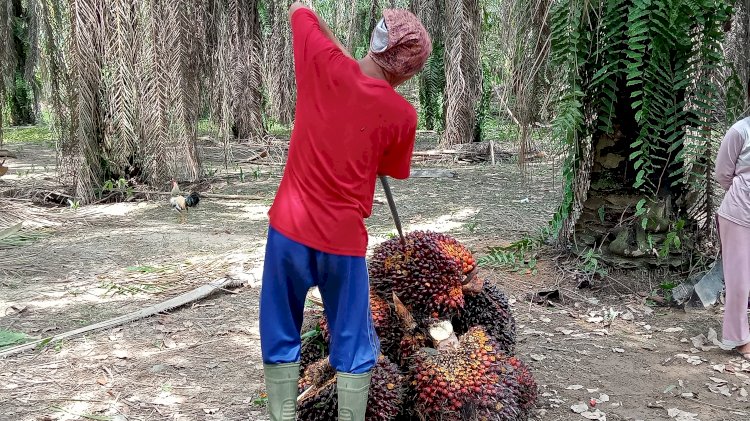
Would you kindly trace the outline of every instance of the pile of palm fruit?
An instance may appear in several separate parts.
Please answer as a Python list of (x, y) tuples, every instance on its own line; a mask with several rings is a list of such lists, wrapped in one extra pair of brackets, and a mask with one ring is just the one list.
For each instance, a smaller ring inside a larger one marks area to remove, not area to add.
[[(417, 231), (407, 234), (403, 242), (399, 237), (377, 245), (369, 264), (371, 287), (371, 308), (374, 324), (381, 343), (381, 354), (373, 373), (366, 416), (368, 421), (405, 420), (526, 420), (537, 399), (537, 386), (528, 366), (514, 355), (516, 327), (507, 298), (500, 289), (477, 276), (476, 263), (470, 251), (455, 239), (443, 233)], [(335, 420), (337, 415), (336, 376), (327, 359), (329, 333), (323, 309), (308, 309), (303, 327), (302, 372), (299, 383), (298, 418), (302, 420)]]

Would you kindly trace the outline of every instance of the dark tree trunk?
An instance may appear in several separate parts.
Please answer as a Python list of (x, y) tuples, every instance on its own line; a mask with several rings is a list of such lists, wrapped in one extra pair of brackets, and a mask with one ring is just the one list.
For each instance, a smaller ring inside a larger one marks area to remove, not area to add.
[(10, 120), (11, 125), (32, 125), (36, 123), (35, 103), (36, 105), (35, 90), (33, 87), (33, 80), (27, 82), (25, 69), (27, 61), (29, 58), (29, 16), (24, 11), (21, 0), (12, 0), (12, 4), (14, 20), (13, 29), (13, 44), (15, 47), (17, 60), (16, 65), (16, 70), (14, 76), (14, 86), (9, 90)]
[[(646, 197), (634, 188), (637, 171), (634, 167), (634, 160), (628, 159), (632, 151), (631, 145), (638, 136), (638, 127), (631, 104), (631, 89), (622, 80), (618, 87), (618, 99), (615, 114), (613, 134), (595, 133), (593, 137), (590, 182), (586, 200), (575, 228), (578, 249), (594, 248), (602, 251), (606, 261), (616, 267), (625, 268), (634, 268), (647, 264), (664, 264), (664, 255), (658, 263), (656, 255), (667, 236), (671, 222), (680, 219), (681, 213), (677, 206), (682, 194), (681, 185), (667, 175), (674, 169), (668, 166), (664, 172), (654, 173), (652, 182), (659, 186), (656, 196), (658, 201), (645, 203), (642, 207), (650, 209), (647, 214), (637, 215), (637, 204)], [(666, 160), (668, 153), (654, 151), (653, 160)], [(680, 256), (676, 255), (674, 259), (666, 259), (667, 263), (681, 264)], [(647, 218), (647, 225), (643, 226), (643, 218)], [(680, 153), (678, 148), (672, 154)]]

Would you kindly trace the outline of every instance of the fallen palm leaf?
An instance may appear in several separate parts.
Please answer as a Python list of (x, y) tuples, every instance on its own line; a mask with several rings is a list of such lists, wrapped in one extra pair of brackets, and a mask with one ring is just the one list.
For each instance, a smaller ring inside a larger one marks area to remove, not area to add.
[(37, 229), (23, 229), (23, 223), (19, 223), (0, 232), (0, 249), (6, 249), (14, 247), (21, 247), (32, 243), (48, 236), (48, 233)]
[(25, 342), (29, 337), (25, 334), (20, 332), (16, 332), (7, 330), (0, 330), (0, 348)]
[(7, 238), (17, 233), (21, 230), (23, 225), (22, 223), (18, 223), (18, 224), (0, 231), (0, 240)]

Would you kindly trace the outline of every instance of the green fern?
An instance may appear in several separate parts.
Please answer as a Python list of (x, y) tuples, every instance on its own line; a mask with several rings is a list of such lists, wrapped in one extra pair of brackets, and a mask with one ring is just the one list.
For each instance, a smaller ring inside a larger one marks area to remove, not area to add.
[[(591, 158), (585, 146), (594, 145), (604, 135), (614, 135), (617, 128), (631, 134), (629, 149), (627, 178), (633, 191), (653, 200), (667, 189), (680, 194), (688, 178), (705, 180), (711, 160), (705, 160), (706, 150), (713, 150), (717, 130), (719, 101), (715, 75), (724, 64), (721, 46), (724, 34), (721, 28), (732, 10), (726, 0), (602, 0), (590, 2), (567, 0), (553, 5), (550, 21), (553, 65), (561, 70), (562, 90), (557, 99), (553, 134), (568, 150), (563, 174), (565, 188), (562, 202), (551, 222), (555, 232), (569, 226), (585, 197), (587, 162)], [(734, 96), (742, 96), (737, 87), (732, 88)], [(711, 188), (703, 180), (702, 189)]]
[(446, 83), (444, 53), (444, 45), (436, 42), (433, 48), (433, 52), (428, 59), (424, 69), (420, 76), (419, 90), (420, 108), (420, 116), (423, 123), (423, 127), (429, 130), (440, 130), (445, 127), (445, 119), (443, 101)]

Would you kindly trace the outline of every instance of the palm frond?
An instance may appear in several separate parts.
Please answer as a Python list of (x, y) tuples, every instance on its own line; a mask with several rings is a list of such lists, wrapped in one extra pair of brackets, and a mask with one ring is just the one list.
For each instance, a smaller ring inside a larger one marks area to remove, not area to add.
[(291, 30), (288, 17), (286, 2), (278, 0), (270, 0), (267, 5), (268, 23), (269, 28), (265, 31), (263, 52), (264, 56), (264, 80), (268, 97), (268, 112), (271, 118), (282, 124), (288, 125), (293, 121), (295, 100), (295, 83), (291, 37)]
[(469, 143), (473, 140), (474, 128), (477, 106), (481, 97), (481, 75), (479, 42), (481, 31), (481, 12), (478, 0), (447, 0), (445, 9), (446, 17), (445, 51), (446, 95), (446, 110), (445, 115), (446, 125), (441, 142), (445, 146), (450, 146), (458, 144)]

